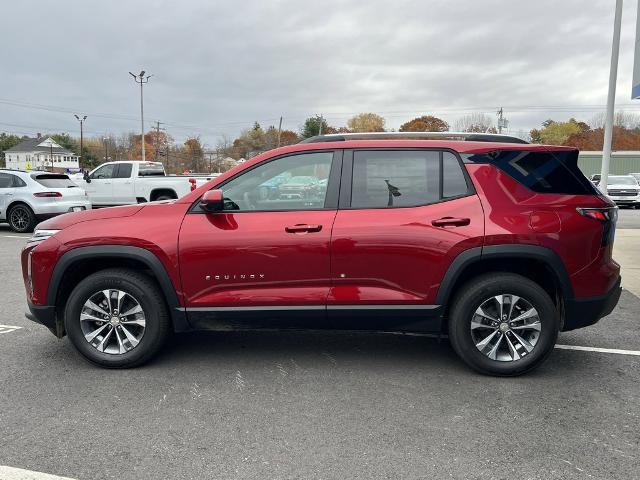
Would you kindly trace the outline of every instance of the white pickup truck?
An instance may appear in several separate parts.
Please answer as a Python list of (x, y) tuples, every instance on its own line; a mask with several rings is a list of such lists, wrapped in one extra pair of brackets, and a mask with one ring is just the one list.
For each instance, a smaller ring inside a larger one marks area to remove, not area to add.
[(102, 164), (90, 172), (77, 175), (73, 180), (78, 186), (85, 189), (94, 207), (106, 206), (123, 205), (179, 198), (191, 191), (193, 185), (200, 186), (219, 174), (214, 174), (206, 176), (189, 176), (167, 175), (162, 164), (158, 162), (126, 161), (115, 161)]

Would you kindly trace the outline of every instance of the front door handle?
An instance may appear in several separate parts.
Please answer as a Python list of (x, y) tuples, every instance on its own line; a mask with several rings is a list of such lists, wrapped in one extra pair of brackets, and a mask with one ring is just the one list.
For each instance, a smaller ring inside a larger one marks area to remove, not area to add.
[(442, 218), (434, 220), (431, 222), (433, 226), (439, 227), (454, 226), (466, 226), (470, 224), (470, 220), (471, 219), (467, 218), (442, 217)]
[(285, 227), (285, 231), (288, 233), (307, 233), (318, 232), (322, 229), (322, 225), (295, 224), (297, 225), (289, 226)]

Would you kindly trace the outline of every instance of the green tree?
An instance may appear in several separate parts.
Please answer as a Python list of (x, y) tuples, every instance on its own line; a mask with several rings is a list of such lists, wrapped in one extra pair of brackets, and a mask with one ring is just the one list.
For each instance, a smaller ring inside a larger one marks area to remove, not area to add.
[(347, 125), (350, 131), (357, 132), (385, 132), (385, 119), (379, 115), (374, 113), (361, 113), (356, 115), (348, 120)]
[(301, 130), (300, 135), (303, 139), (309, 138), (318, 135), (320, 131), (320, 126), (322, 126), (322, 132), (325, 133), (329, 130), (329, 126), (325, 119), (320, 115), (316, 115), (306, 119)]
[(66, 133), (59, 133), (57, 134), (53, 134), (49, 135), (55, 142), (64, 148), (77, 154), (79, 153), (79, 142)]
[(401, 125), (399, 132), (444, 132), (449, 130), (449, 126), (447, 122), (437, 117), (429, 115), (417, 117)]
[(14, 134), (0, 133), (0, 166), (5, 166), (5, 150), (9, 149), (23, 141), (27, 137), (20, 137)]
[(550, 119), (543, 122), (543, 128), (530, 130), (531, 142), (553, 145), (564, 145), (570, 137), (582, 134), (589, 131), (590, 127), (585, 122), (578, 122), (576, 119), (572, 118), (565, 122), (558, 122)]

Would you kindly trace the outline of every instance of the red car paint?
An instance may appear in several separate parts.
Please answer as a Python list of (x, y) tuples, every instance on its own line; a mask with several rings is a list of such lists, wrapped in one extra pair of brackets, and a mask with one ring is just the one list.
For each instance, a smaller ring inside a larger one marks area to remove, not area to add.
[[(522, 245), (545, 247), (559, 257), (569, 277), (573, 301), (606, 295), (619, 281), (619, 267), (611, 258), (612, 243), (602, 246), (603, 228), (597, 221), (577, 213), (577, 207), (609, 208), (613, 205), (602, 196), (535, 193), (492, 164), (464, 163), (475, 192), (469, 195), (422, 206), (387, 209), (332, 209), (276, 212), (228, 211), (205, 214), (189, 213), (204, 193), (270, 159), (296, 152), (371, 149), (444, 149), (462, 154), (482, 154), (496, 151), (571, 152), (569, 147), (443, 140), (370, 140), (300, 144), (269, 151), (232, 169), (176, 201), (88, 211), (60, 216), (40, 224), (38, 229), (61, 230), (54, 236), (41, 242), (28, 244), (22, 252), (23, 272), (29, 303), (35, 307), (49, 305), (57, 293), (50, 290), (54, 270), (61, 256), (78, 248), (101, 246), (134, 246), (149, 252), (160, 261), (177, 296), (179, 310), (218, 307), (436, 305), (449, 268), (462, 253), (491, 246)], [(29, 280), (28, 263), (31, 255), (32, 274)]]

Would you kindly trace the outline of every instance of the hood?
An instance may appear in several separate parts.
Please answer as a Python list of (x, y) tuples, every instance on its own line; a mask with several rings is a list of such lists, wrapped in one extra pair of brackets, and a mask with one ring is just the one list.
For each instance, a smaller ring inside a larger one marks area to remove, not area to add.
[(145, 205), (129, 205), (125, 206), (113, 207), (99, 209), (95, 209), (65, 214), (51, 218), (39, 224), (36, 228), (41, 229), (61, 230), (75, 224), (88, 221), (113, 218), (118, 217), (128, 217), (134, 215), (142, 209)]

